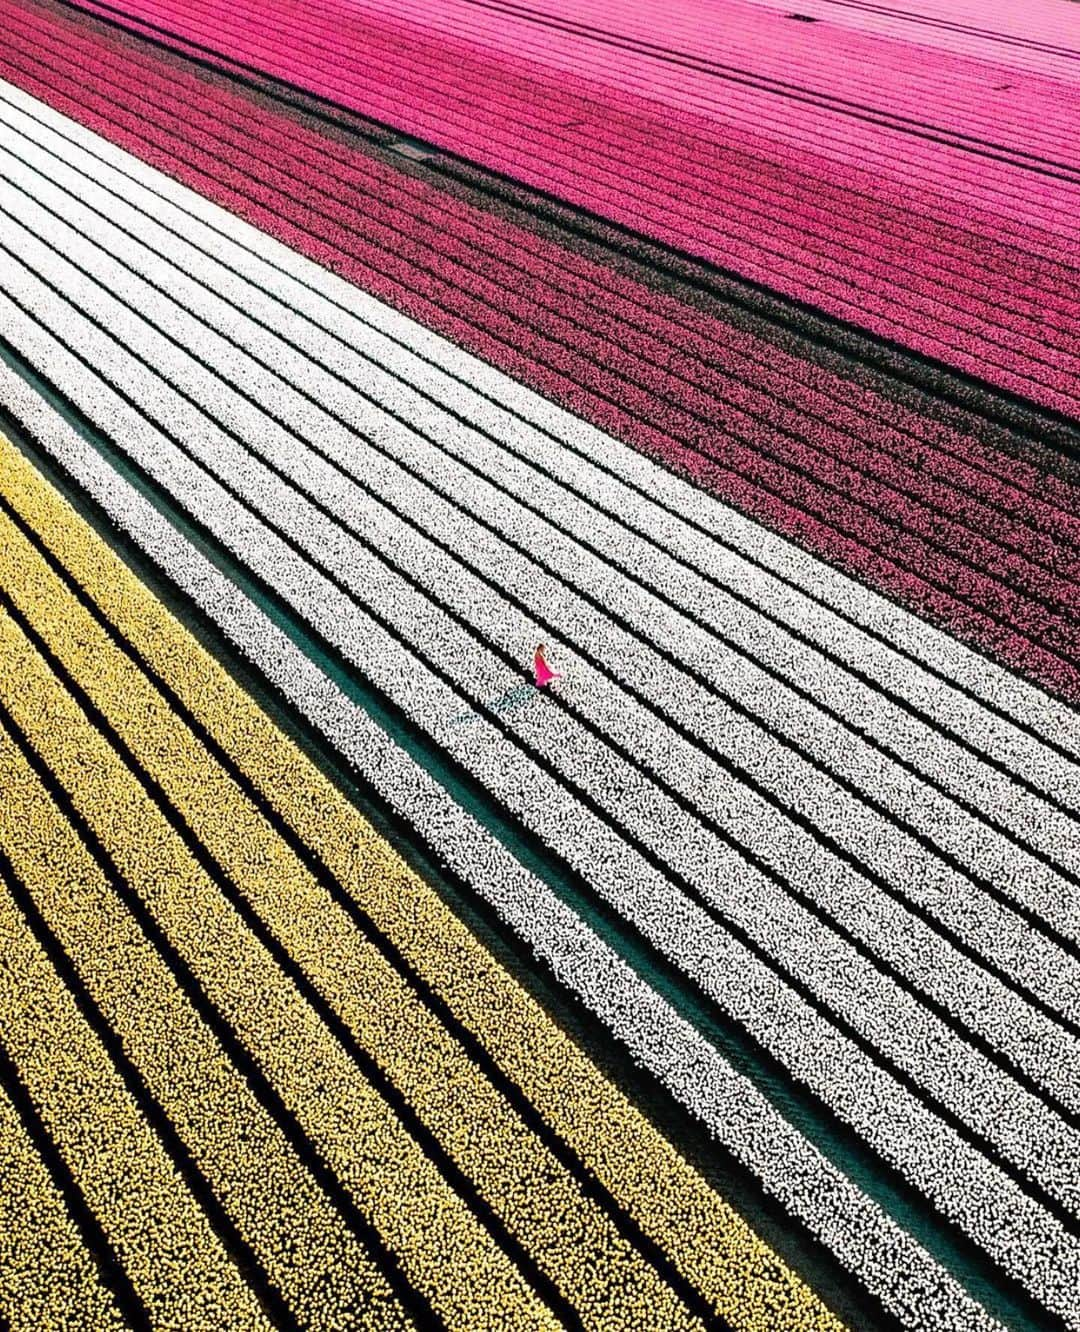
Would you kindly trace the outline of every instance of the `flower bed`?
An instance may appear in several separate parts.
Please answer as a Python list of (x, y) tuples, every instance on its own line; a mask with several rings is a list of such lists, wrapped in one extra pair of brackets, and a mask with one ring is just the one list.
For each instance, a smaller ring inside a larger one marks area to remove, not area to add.
[[(146, 670), (180, 700), (279, 818), (284, 820), (388, 942), (419, 989), (423, 984), (481, 1044), (482, 1056), (464, 1081), (473, 1084), (487, 1066), (520, 1087), (553, 1131), (732, 1326), (750, 1332), (776, 1321), (786, 1328), (825, 1331), (835, 1321), (805, 1287), (641, 1115), (598, 1072), (596, 1068), (492, 958), (431, 889), (399, 859), (359, 813), (190, 636), (121, 561), (86, 529), (11, 447), (4, 444), (3, 496), (106, 618), (120, 642), (130, 644)], [(576, 1212), (575, 1238), (588, 1206), (582, 1199), (563, 1199), (542, 1219), (538, 1257), (564, 1249), (563, 1240), (546, 1233), (550, 1222)], [(392, 1011), (414, 1032), (422, 1018), (393, 1000)], [(416, 1080), (427, 1074), (424, 1066), (411, 1059), (405, 1073)], [(381, 1018), (375, 1007), (358, 1016), (368, 1024)], [(533, 1202), (517, 1193), (514, 1206), (531, 1211)], [(324, 900), (319, 910), (332, 914), (336, 907)], [(502, 1168), (514, 1157), (506, 1150)]]
[[(375, 1065), (398, 1100), (397, 1115), (408, 1116), (461, 1175), (469, 1202), (490, 1210), (497, 1226), (515, 1237), (588, 1326), (611, 1317), (627, 1328), (651, 1326), (652, 1317), (673, 1329), (701, 1327), (545, 1146), (541, 1145), (456, 1042), (278, 836), (149, 682), (0, 516), (0, 539), (5, 545), (13, 598), (151, 780), (155, 781), (191, 833), (222, 868), (258, 921), (305, 977), (361, 1052), (360, 1061)], [(453, 1271), (479, 1287), (480, 1298), (517, 1319), (525, 1317), (516, 1299), (495, 1287), (482, 1254), (454, 1252), (462, 1241), (444, 1228), (434, 1235)], [(372, 1146), (369, 1134), (367, 1147), (400, 1187), (392, 1145)], [(398, 1246), (410, 1244), (408, 1217), (397, 1234), (383, 1211), (378, 1229)], [(175, 681), (186, 663), (177, 641), (167, 677)], [(358, 1102), (341, 1087), (342, 1103), (354, 1114)], [(474, 1322), (488, 1315), (471, 1308), (464, 1315)]]

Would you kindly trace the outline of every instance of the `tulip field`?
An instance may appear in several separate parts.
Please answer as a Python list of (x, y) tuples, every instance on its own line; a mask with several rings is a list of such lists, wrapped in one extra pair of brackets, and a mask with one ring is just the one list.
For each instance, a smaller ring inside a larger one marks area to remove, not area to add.
[[(322, 0), (0, 0), (0, 1332), (586, 1328), (590, 1332), (1062, 1332), (1080, 1329), (1080, 11), (1070, 0), (790, 0)], [(537, 643), (558, 679), (533, 686)]]

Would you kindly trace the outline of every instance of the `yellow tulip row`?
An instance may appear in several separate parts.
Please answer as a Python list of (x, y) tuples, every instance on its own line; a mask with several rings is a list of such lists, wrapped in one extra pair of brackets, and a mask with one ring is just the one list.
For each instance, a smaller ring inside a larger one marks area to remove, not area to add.
[[(0, 839), (16, 870), (150, 1091), (171, 1122), (226, 1213), (286, 1302), (315, 1327), (334, 1327), (324, 1308), (327, 1289), (336, 1289), (342, 1299), (372, 1308), (372, 1326), (401, 1327), (408, 1323), (372, 1259), (338, 1215), (185, 998), (174, 977), (107, 882), (96, 861), (39, 782), (9, 735), (0, 731), (0, 777), (9, 796), (0, 812)], [(156, 1299), (184, 1300), (222, 1284), (212, 1265), (189, 1240), (184, 1247), (193, 1251), (191, 1263), (161, 1264), (162, 1291)], [(13, 624), (0, 614), (0, 645), (6, 678), (13, 660), (29, 669), (40, 663), (24, 640), (12, 656)], [(122, 1173), (126, 1168), (127, 1138), (108, 1133), (96, 1149)], [(242, 1285), (220, 1326), (262, 1326), (261, 1320), (238, 1317), (251, 1298)], [(110, 1223), (112, 1210), (107, 1191), (93, 1207), (102, 1223)], [(218, 1315), (209, 1310), (191, 1326), (215, 1328)], [(51, 684), (40, 671), (21, 677), (35, 687)], [(163, 1227), (172, 1203), (166, 1198), (159, 1208)], [(148, 1259), (157, 1263), (157, 1248), (148, 1244)], [(52, 1056), (45, 1046), (43, 1077)], [(60, 720), (60, 712), (41, 713)]]
[[(47, 1328), (63, 1328), (70, 1332), (120, 1332), (126, 1325), (111, 1293), (103, 1286), (95, 1263), (66, 1210), (63, 1199), (5, 1091), (0, 1087), (0, 1305), (8, 1332), (40, 1332)], [(7, 890), (0, 875), (0, 920), (6, 916)]]
[[(0, 618), (0, 694), (8, 710), (106, 848), (123, 879), (140, 898), (298, 1126), (395, 1253), (408, 1280), (449, 1325), (479, 1329), (493, 1327), (550, 1328), (558, 1325), (512, 1264), (399, 1123), (394, 1113), (319, 1019), (194, 857), (117, 753), (97, 731), (29, 642), (6, 616)], [(318, 1257), (324, 1278), (302, 1315), (328, 1326), (328, 1311), (352, 1306), (352, 1265)], [(92, 643), (79, 662), (78, 677), (94, 677), (97, 643)], [(285, 1203), (277, 1191), (268, 1191), (261, 1205), (279, 1211)], [(15, 565), (6, 532), (0, 541), (5, 568)], [(275, 884), (277, 864), (264, 861), (261, 873)], [(322, 1225), (308, 1226), (312, 1245), (320, 1241)], [(230, 829), (233, 810), (219, 810), (223, 828)], [(163, 766), (178, 760), (168, 749), (158, 753)], [(254, 1165), (251, 1183), (262, 1189), (261, 1168)], [(161, 1031), (157, 1059), (164, 1061), (166, 1030)], [(21, 569), (14, 580), (23, 592), (29, 582)]]
[[(738, 1331), (838, 1332), (842, 1325), (597, 1069), (490, 955), (429, 887), (416, 877), (348, 802), (269, 720), (153, 596), (9, 445), (2, 445), (1, 484), (6, 496), (149, 664), (178, 694), (281, 818), (288, 823), (483, 1046), (500, 1069), (525, 1093), (562, 1140), (715, 1309)], [(567, 1208), (571, 1185), (560, 1178), (536, 1192), (535, 1169), (543, 1160), (539, 1144), (530, 1144), (490, 1086), (474, 1073), (472, 1082), (483, 1085), (482, 1100), (458, 1112), (438, 1137), (484, 1186), (494, 1207), (502, 1193), (502, 1213), (539, 1259), (548, 1254), (560, 1287), (582, 1301), (591, 1294), (581, 1265), (610, 1266), (620, 1252), (589, 1207)], [(393, 1077), (417, 1105), (438, 1089), (430, 1079), (451, 1042), (394, 974), (385, 975), (377, 1002), (349, 1009), (342, 998), (334, 1001), (358, 1034), (369, 1033), (385, 1004), (426, 1059), (394, 1060)], [(306, 964), (350, 938), (322, 901), (329, 923), (289, 949)], [(619, 1280), (624, 1305), (611, 1305), (613, 1326), (630, 1326), (626, 1313), (648, 1288), (627, 1257)], [(481, 1173), (485, 1143), (469, 1130), (493, 1120), (492, 1108), (496, 1109), (500, 1145), (516, 1135), (517, 1157), (492, 1160)], [(661, 1327), (660, 1307), (653, 1305), (646, 1323)], [(311, 883), (297, 901), (316, 903)], [(314, 931), (309, 910), (293, 914)]]
[[(5, 884), (0, 894), (0, 1010), (5, 1013), (4, 1044), (38, 1113), (155, 1326), (173, 1329), (267, 1330), (270, 1326), (206, 1217), (27, 924)], [(15, 852), (16, 872), (33, 890), (69, 896), (73, 912), (92, 910), (94, 869), (68, 826), (49, 802), (7, 733), (0, 730), (0, 783), (6, 797), (0, 803), (0, 839)], [(104, 931), (98, 968), (116, 967), (125, 954), (111, 952), (112, 938)], [(52, 1297), (64, 1304), (73, 1292), (57, 1288)], [(42, 1321), (37, 1327), (66, 1326), (63, 1322)], [(129, 994), (128, 1005), (137, 1008), (150, 997), (135, 1002)], [(5, 1177), (2, 1188), (7, 1193), (13, 1183)], [(30, 1321), (23, 1308), (16, 1315)]]
[[(517, 1114), (321, 885), (306, 870), (134, 664), (120, 652), (4, 515), (0, 515), (0, 536), (9, 594), (176, 806), (191, 829), (365, 1048), (370, 1050), (446, 1150), (477, 1183), (482, 1195), (529, 1249), (576, 1308), (585, 1327), (699, 1327), (674, 1294)], [(410, 1246), (405, 1215), (384, 1218), (380, 1227), (396, 1249)], [(452, 1235), (444, 1235), (448, 1262), (455, 1262)], [(469, 1264), (469, 1254), (459, 1252), (455, 1261)]]

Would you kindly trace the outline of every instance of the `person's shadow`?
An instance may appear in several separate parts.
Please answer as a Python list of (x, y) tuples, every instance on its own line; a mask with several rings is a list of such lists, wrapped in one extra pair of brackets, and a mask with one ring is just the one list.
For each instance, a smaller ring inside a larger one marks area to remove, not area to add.
[[(495, 711), (505, 713), (519, 711), (528, 706), (539, 692), (533, 684), (523, 683), (511, 687), (502, 694), (489, 702), (487, 706)], [(467, 712), (454, 718), (454, 724), (461, 725), (477, 719), (479, 714), (475, 712)]]

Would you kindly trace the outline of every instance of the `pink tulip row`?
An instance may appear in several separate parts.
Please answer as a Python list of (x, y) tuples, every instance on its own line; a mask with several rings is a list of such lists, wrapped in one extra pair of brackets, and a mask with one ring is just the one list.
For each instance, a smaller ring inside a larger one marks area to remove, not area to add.
[[(131, 23), (156, 22), (180, 41), (185, 34), (228, 56), (306, 85), (308, 64), (319, 58), (319, 93), (380, 115), (397, 95), (394, 124), (406, 130), (428, 117), (450, 148), (458, 145), (446, 138), (482, 125), (484, 133), (469, 143), (486, 155), (525, 147), (535, 158), (541, 138), (556, 162), (593, 151), (592, 139), (601, 134), (607, 163), (623, 160), (628, 146), (647, 154), (619, 179), (632, 195), (653, 162), (675, 183), (685, 178), (700, 191), (704, 178), (726, 179), (743, 151), (757, 157), (774, 192), (792, 170), (799, 174), (800, 191), (815, 190), (841, 166), (846, 193), (869, 193), (906, 206), (913, 186), (927, 194), (916, 213), (946, 209), (961, 227), (971, 227), (973, 208), (995, 238), (1003, 221), (1025, 249), (1067, 256), (1072, 190), (1046, 178), (1023, 179), (1011, 165), (912, 140), (798, 100), (778, 107), (775, 94), (733, 84), (724, 99), (724, 124), (701, 112), (657, 99), (655, 84), (645, 79), (629, 91), (571, 70), (556, 73), (536, 61), (502, 55), (493, 69), (494, 52), (390, 19), (363, 23), (349, 10), (329, 29), (318, 16), (307, 16), (301, 29), (280, 18), (292, 42), (285, 57), (281, 42), (266, 36), (260, 21), (222, 15), (209, 0), (180, 0), (164, 13), (150, 7), (156, 0), (134, 0), (124, 11)], [(364, 51), (364, 62), (355, 61), (342, 30)], [(511, 114), (517, 138), (511, 137), (499, 115)], [(717, 136), (722, 136), (724, 153), (717, 155)], [(776, 154), (787, 143), (787, 161)]]
[[(810, 62), (826, 70), (836, 62), (836, 51), (843, 43), (864, 40), (871, 34), (895, 40), (901, 47), (891, 56), (913, 66), (918, 57), (939, 62), (958, 56), (974, 57), (980, 67), (990, 63), (1007, 63), (1018, 53), (1041, 57), (1044, 74), (1073, 76), (1063, 58), (1075, 44), (1075, 26), (1054, 0), (1044, 0), (1019, 12), (1014, 5), (991, 8), (975, 0), (941, 0), (902, 6), (894, 0), (807, 0), (796, 7), (787, 0), (727, 0), (718, 5), (700, 0), (677, 0), (663, 7), (661, 27), (655, 0), (582, 0), (581, 4), (560, 0), (485, 0), (485, 7), (598, 25), (595, 15), (602, 15), (602, 25), (624, 32), (634, 31), (655, 45), (662, 30), (663, 44), (703, 56), (728, 51), (753, 24), (757, 42), (790, 44), (803, 68)], [(788, 34), (777, 34), (765, 25), (781, 11)], [(790, 22), (794, 13), (829, 25), (815, 28)], [(1041, 68), (1039, 59), (1026, 60), (1023, 67)], [(849, 75), (858, 80), (860, 70), (849, 69)]]
[[(284, 135), (273, 132), (276, 143), (281, 143), (283, 138), (286, 142), (286, 146), (294, 154), (305, 151), (304, 141), (300, 140), (300, 147), (297, 147), (297, 143), (288, 144), (288, 134), (293, 128), (285, 121), (281, 121), (285, 128)], [(505, 229), (509, 243), (516, 248), (534, 239), (527, 233), (523, 233), (518, 229)], [(327, 144), (321, 140), (313, 140), (317, 150), (325, 156), (328, 148), (336, 163), (342, 162), (342, 153), (336, 151), (333, 144)], [(232, 121), (240, 127), (244, 127), (248, 111), (246, 104), (242, 104), (233, 111)], [(372, 188), (383, 189), (393, 189), (397, 187), (393, 177), (386, 177), (386, 172), (383, 179), (372, 186)], [(357, 159), (361, 169), (369, 169), (373, 166), (364, 159)], [(875, 428), (880, 430), (880, 413), (876, 413)], [(487, 224), (498, 229), (498, 223), (493, 220), (487, 220)], [(405, 180), (401, 181), (402, 188), (407, 188), (412, 182)], [(670, 302), (672, 309), (681, 309), (677, 302)], [(549, 272), (543, 280), (550, 282), (551, 277)], [(606, 274), (606, 269), (597, 269), (597, 273)], [(715, 346), (710, 351), (711, 356), (715, 356), (716, 350)], [(474, 244), (474, 237), (470, 237), (470, 244)], [(567, 257), (562, 257), (560, 262), (565, 262)], [(725, 335), (730, 338), (730, 333)], [(365, 188), (361, 184), (360, 188)]]
[[(102, 43), (27, 16), (20, 67), (4, 72), (80, 118), (374, 291), (452, 335), (758, 518), (1070, 693), (1076, 691), (1076, 551), (1080, 530), (1077, 520), (1025, 490), (1034, 480), (1023, 467), (935, 426), (923, 432), (920, 418), (697, 311), (491, 216), (222, 90), (207, 98), (207, 85), (177, 71), (117, 62)], [(62, 65), (82, 71), (87, 86), (62, 106), (44, 83), (45, 70)], [(883, 410), (900, 418), (905, 430), (877, 425)], [(862, 443), (871, 433), (887, 437), (874, 449)], [(1065, 505), (1070, 488), (1060, 482), (1056, 497)], [(835, 400), (847, 396), (846, 416)]]
[[(758, 157), (744, 164), (728, 148), (728, 126), (716, 150), (717, 122), (680, 104), (662, 107), (646, 96), (464, 41), (401, 20), (364, 23), (354, 12), (343, 36), (330, 9), (293, 30), (287, 8), (271, 28), (264, 11), (223, 10), (202, 0), (133, 0), (127, 11), (373, 115), (664, 241), (720, 262), (743, 275), (1063, 412), (1077, 410), (1080, 366), (1068, 336), (1079, 305), (1074, 273), (1063, 265), (1024, 289), (1008, 263), (988, 260), (974, 240), (967, 263), (903, 233), (889, 218), (854, 218), (801, 174), (800, 146), (772, 126), (757, 132)], [(825, 108), (793, 102), (784, 105), (784, 121), (816, 146), (831, 134), (837, 141), (819, 155), (818, 172), (830, 172), (837, 152), (860, 168), (876, 165), (901, 198), (912, 176), (930, 194), (954, 194), (962, 217), (976, 205), (984, 224), (1002, 210), (1023, 226), (1026, 246), (1058, 256), (1077, 191), (1074, 184), (860, 122)], [(866, 156), (887, 142), (891, 148), (875, 163)]]
[[(871, 0), (801, 0), (797, 11), (813, 18), (850, 29), (961, 54), (969, 54), (1021, 70), (1070, 76), (1075, 72), (1070, 45), (1074, 42), (1075, 20), (1068, 9), (1054, 0), (1042, 0), (1020, 7), (1004, 3), (987, 4), (982, 0), (920, 0), (914, 7)], [(791, 13), (790, 0), (755, 0), (759, 5)]]
[[(621, 82), (618, 51), (608, 52), (593, 71), (579, 42), (575, 62), (553, 63), (554, 54), (525, 46), (534, 31), (509, 39), (500, 48), (456, 36), (450, 25), (454, 11), (440, 12), (440, 22), (409, 20), (402, 0), (392, 13), (368, 17), (354, 7), (292, 15), (287, 7), (277, 10), (271, 35), (263, 11), (223, 12), (216, 0), (132, 0), (123, 10), (130, 22), (155, 22), (167, 33), (204, 42), (208, 49), (306, 84), (317, 58), (319, 89), (347, 103), (378, 94), (387, 81), (410, 97), (399, 99), (398, 116), (410, 116), (427, 105), (426, 87), (410, 92), (420, 72), (438, 94), (431, 105), (450, 114), (452, 98), (483, 114), (504, 94), (521, 119), (542, 108), (539, 120), (522, 119), (532, 132), (551, 134), (568, 127), (562, 111), (593, 111), (604, 126), (617, 125), (622, 114), (642, 120), (655, 139), (657, 129), (685, 138), (673, 167), (696, 145), (714, 149), (720, 124), (725, 146), (739, 146), (738, 130), (753, 131), (752, 141), (776, 168), (776, 143), (787, 142), (826, 161), (836, 159), (874, 166), (887, 182), (930, 180), (947, 196), (983, 202), (996, 214), (1010, 198), (1028, 223), (1045, 225), (1052, 210), (1067, 235), (1071, 193), (1050, 179), (1019, 177), (1004, 148), (995, 155), (961, 153), (943, 157), (939, 143), (882, 131), (881, 117), (828, 114), (840, 104), (810, 91), (807, 99), (783, 99), (775, 89), (759, 86), (753, 73), (726, 88), (721, 102), (686, 97), (637, 59)], [(614, 135), (605, 146), (620, 146)]]
[[(743, 0), (722, 0), (704, 10), (683, 4), (665, 12), (663, 24), (637, 0), (577, 2), (504, 0), (480, 7), (465, 0), (434, 5), (428, 0), (396, 0), (392, 15), (497, 50), (507, 50), (569, 72), (588, 69), (629, 88), (650, 78), (665, 97), (712, 111), (725, 106), (723, 74), (745, 74), (864, 108), (870, 113), (932, 126), (1027, 155), (1046, 155), (1080, 167), (1075, 135), (1070, 132), (1070, 108), (1079, 102), (1076, 86), (1030, 74), (1001, 89), (1013, 75), (983, 59), (947, 54), (910, 43), (891, 43), (832, 25), (815, 29)], [(309, 18), (332, 15), (335, 29), (362, 13), (370, 18), (386, 12), (370, 0), (331, 4)], [(286, 0), (279, 0), (285, 13), (300, 12)]]
[[(1022, 209), (1017, 222), (1004, 215), (999, 197), (995, 212), (984, 215), (964, 196), (959, 206), (938, 194), (928, 194), (908, 180), (900, 192), (889, 179), (904, 163), (903, 157), (891, 159), (876, 176), (867, 174), (862, 157), (857, 168), (849, 170), (834, 160), (825, 161), (819, 152), (825, 120), (819, 119), (813, 144), (787, 163), (781, 176), (767, 140), (757, 133), (745, 133), (732, 126), (726, 132), (729, 171), (744, 159), (763, 162), (773, 213), (776, 209), (778, 183), (790, 185), (791, 194), (782, 196), (783, 205), (794, 204), (811, 189), (817, 197), (832, 198), (847, 216), (862, 206), (862, 195), (869, 194), (875, 207), (903, 230), (913, 218), (927, 227), (927, 209), (950, 221), (963, 245), (969, 236), (977, 237), (977, 253), (993, 250), (1011, 271), (1028, 272), (1035, 255), (1045, 253), (1056, 261), (1072, 255), (1068, 242), (1038, 229), (1048, 218), (1030, 211), (1029, 190), (1021, 189), (1015, 203)], [(685, 161), (700, 170), (710, 169), (715, 162), (713, 129), (707, 127), (699, 144), (683, 136), (679, 143)], [(618, 118), (615, 95), (601, 92), (586, 110), (598, 132)], [(950, 234), (940, 229), (928, 234), (926, 251), (949, 250)], [(671, 109), (650, 103), (651, 133), (670, 121)], [(372, 32), (366, 41), (367, 63), (376, 64), (382, 32)], [(546, 97), (546, 90), (524, 85), (524, 93), (540, 98)], [(399, 77), (400, 52), (390, 64), (389, 77)], [(512, 72), (501, 70), (503, 82), (518, 87)], [(957, 169), (948, 174), (949, 189), (957, 191)], [(1052, 267), (1044, 287), (1062, 278)], [(707, 160), (693, 156), (703, 144), (707, 151)], [(760, 123), (762, 107), (754, 109), (754, 125)], [(684, 122), (673, 122), (673, 131), (687, 128)], [(399, 115), (409, 115), (409, 106), (399, 106)], [(563, 143), (570, 143), (569, 134), (556, 135)], [(204, 47), (197, 53), (214, 63)], [(186, 50), (183, 40), (173, 37), (174, 44)], [(341, 94), (347, 101), (349, 90), (345, 86)], [(1002, 238), (1010, 241), (1002, 252)]]

